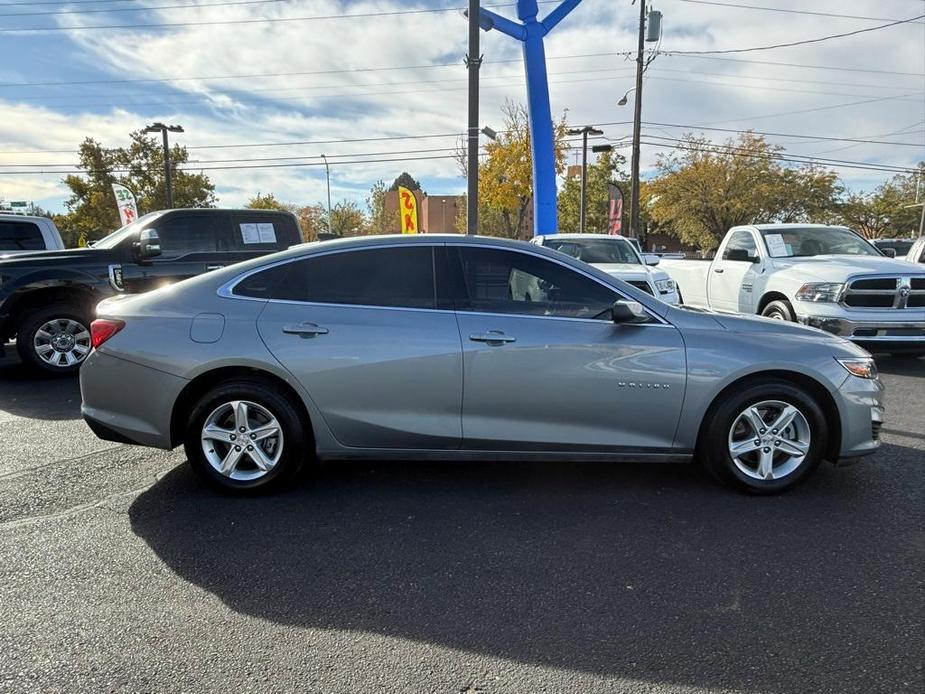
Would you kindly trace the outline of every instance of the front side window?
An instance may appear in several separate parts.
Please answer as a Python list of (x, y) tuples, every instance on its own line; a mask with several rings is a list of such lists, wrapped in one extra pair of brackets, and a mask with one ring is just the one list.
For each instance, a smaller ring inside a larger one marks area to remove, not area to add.
[(226, 227), (226, 221), (223, 215), (210, 215), (173, 216), (152, 225), (159, 235), (162, 257), (168, 258), (197, 253), (211, 253), (228, 250)]
[(608, 238), (603, 236), (599, 239), (549, 239), (543, 244), (547, 247), (562, 252), (572, 257), (589, 263), (606, 264), (640, 264), (640, 260), (630, 243), (623, 239), (617, 238)]
[(45, 250), (45, 244), (40, 230), (36, 224), (23, 221), (0, 221), (0, 251), (18, 251)]
[(467, 311), (562, 317), (609, 319), (608, 310), (619, 297), (615, 291), (571, 269), (535, 256), (517, 252), (486, 248), (460, 248), (459, 256), (465, 296), (458, 309)]
[(433, 251), (428, 245), (416, 247), (367, 249), (334, 253), (306, 258), (255, 273), (241, 281), (232, 292), (237, 295), (260, 298), (319, 303), (412, 308), (436, 308)]
[(737, 260), (741, 261), (757, 257), (758, 255), (757, 246), (754, 237), (751, 232), (744, 230), (738, 230), (732, 234), (724, 250), (722, 258), (725, 260)]

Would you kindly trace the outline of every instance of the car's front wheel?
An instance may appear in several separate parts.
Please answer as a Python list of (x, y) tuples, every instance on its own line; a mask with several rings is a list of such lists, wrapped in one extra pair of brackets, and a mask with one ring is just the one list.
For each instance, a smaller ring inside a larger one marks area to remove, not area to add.
[(744, 387), (741, 391), (723, 399), (710, 413), (702, 431), (699, 453), (707, 468), (720, 480), (747, 491), (763, 494), (778, 493), (796, 485), (813, 472), (821, 460), (827, 444), (828, 431), (824, 414), (812, 396), (792, 383), (776, 380)]
[(218, 385), (203, 395), (193, 409), (188, 420), (185, 442), (185, 452), (194, 469), (212, 484), (227, 490), (250, 491), (282, 486), (293, 479), (300, 469), (307, 454), (304, 426), (295, 404), (277, 390), (260, 381), (240, 380)]
[(796, 320), (794, 311), (790, 303), (785, 300), (775, 300), (767, 304), (761, 312), (762, 316), (774, 319), (792, 322)]

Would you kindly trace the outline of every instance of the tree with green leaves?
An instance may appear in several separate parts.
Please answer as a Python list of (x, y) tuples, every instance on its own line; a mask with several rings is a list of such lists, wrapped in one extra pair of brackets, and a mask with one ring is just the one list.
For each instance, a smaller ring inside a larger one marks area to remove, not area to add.
[(733, 226), (752, 223), (797, 222), (824, 222), (832, 220), (841, 190), (834, 172), (814, 166), (786, 169), (777, 157), (782, 147), (768, 144), (763, 137), (749, 132), (720, 144), (688, 134), (673, 152), (657, 157), (658, 176), (643, 187), (644, 205), (650, 217), (662, 231), (673, 234), (685, 242), (709, 250), (716, 248), (728, 229)]
[(368, 228), (366, 215), (356, 202), (345, 199), (334, 204), (331, 210), (331, 230), (336, 233), (342, 236), (349, 236), (362, 235), (366, 233)]
[(389, 189), (391, 191), (397, 191), (400, 186), (413, 191), (420, 190), (424, 191), (420, 183), (407, 172), (402, 172), (393, 182)]
[[(164, 208), (166, 200), (163, 153), (160, 141), (140, 131), (130, 133), (131, 142), (127, 148), (106, 148), (89, 137), (79, 147), (79, 168), (86, 172), (80, 175), (69, 175), (63, 180), (72, 193), (65, 204), (68, 212), (56, 219), (72, 244), (82, 235), (91, 241), (100, 238), (120, 226), (120, 220), (112, 187), (112, 183), (119, 183), (130, 189), (135, 195), (140, 215)], [(175, 207), (211, 207), (215, 205), (214, 186), (204, 173), (197, 173), (179, 168), (189, 160), (186, 147), (172, 145), (170, 154), (173, 171), (172, 181)]]
[[(620, 170), (625, 163), (625, 159), (622, 155), (612, 152), (603, 152), (594, 163), (588, 165), (587, 174), (587, 190), (586, 231), (591, 232), (606, 232), (609, 224), (609, 210), (610, 184), (618, 184), (623, 177)], [(580, 176), (566, 178), (558, 196), (559, 229), (565, 232), (579, 232), (580, 221), (581, 181)]]
[(841, 222), (871, 239), (886, 237), (909, 237), (917, 235), (920, 222), (921, 208), (913, 206), (916, 200), (916, 186), (921, 186), (918, 176), (925, 180), (925, 163), (920, 163), (918, 174), (898, 174), (868, 193), (848, 193), (838, 209)]
[(387, 233), (396, 226), (391, 220), (386, 208), (386, 195), (387, 191), (384, 181), (379, 180), (371, 187), (370, 194), (366, 199), (367, 209), (367, 224), (369, 229), (369, 233), (376, 234), (380, 234)]
[(259, 192), (251, 197), (245, 205), (248, 209), (271, 210), (275, 210), (294, 211), (295, 206), (289, 203), (284, 203), (278, 200), (273, 193), (263, 194)]

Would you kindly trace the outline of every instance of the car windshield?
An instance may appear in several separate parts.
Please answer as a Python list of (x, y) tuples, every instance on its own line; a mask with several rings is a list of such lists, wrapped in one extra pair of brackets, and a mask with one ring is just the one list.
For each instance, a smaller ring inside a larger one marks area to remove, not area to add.
[(629, 242), (621, 238), (603, 237), (599, 239), (547, 239), (544, 245), (588, 263), (607, 264), (641, 264), (639, 257)]
[(93, 248), (98, 248), (111, 249), (118, 245), (122, 240), (136, 232), (142, 226), (162, 215), (165, 211), (159, 211), (146, 214), (129, 224), (124, 226), (92, 244)]
[(874, 246), (857, 234), (846, 228), (834, 227), (789, 227), (774, 229), (763, 229), (761, 232), (771, 257), (809, 257), (823, 255), (854, 255), (877, 256), (882, 255)]

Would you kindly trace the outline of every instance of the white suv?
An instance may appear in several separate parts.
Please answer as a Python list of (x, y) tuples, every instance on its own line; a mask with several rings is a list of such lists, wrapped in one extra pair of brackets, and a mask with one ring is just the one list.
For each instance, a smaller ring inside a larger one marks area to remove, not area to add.
[(559, 251), (590, 264), (670, 304), (678, 304), (680, 299), (675, 282), (665, 272), (654, 267), (660, 260), (658, 256), (653, 254), (640, 254), (628, 238), (617, 235), (567, 233), (563, 234), (538, 235), (532, 239), (533, 243)]

